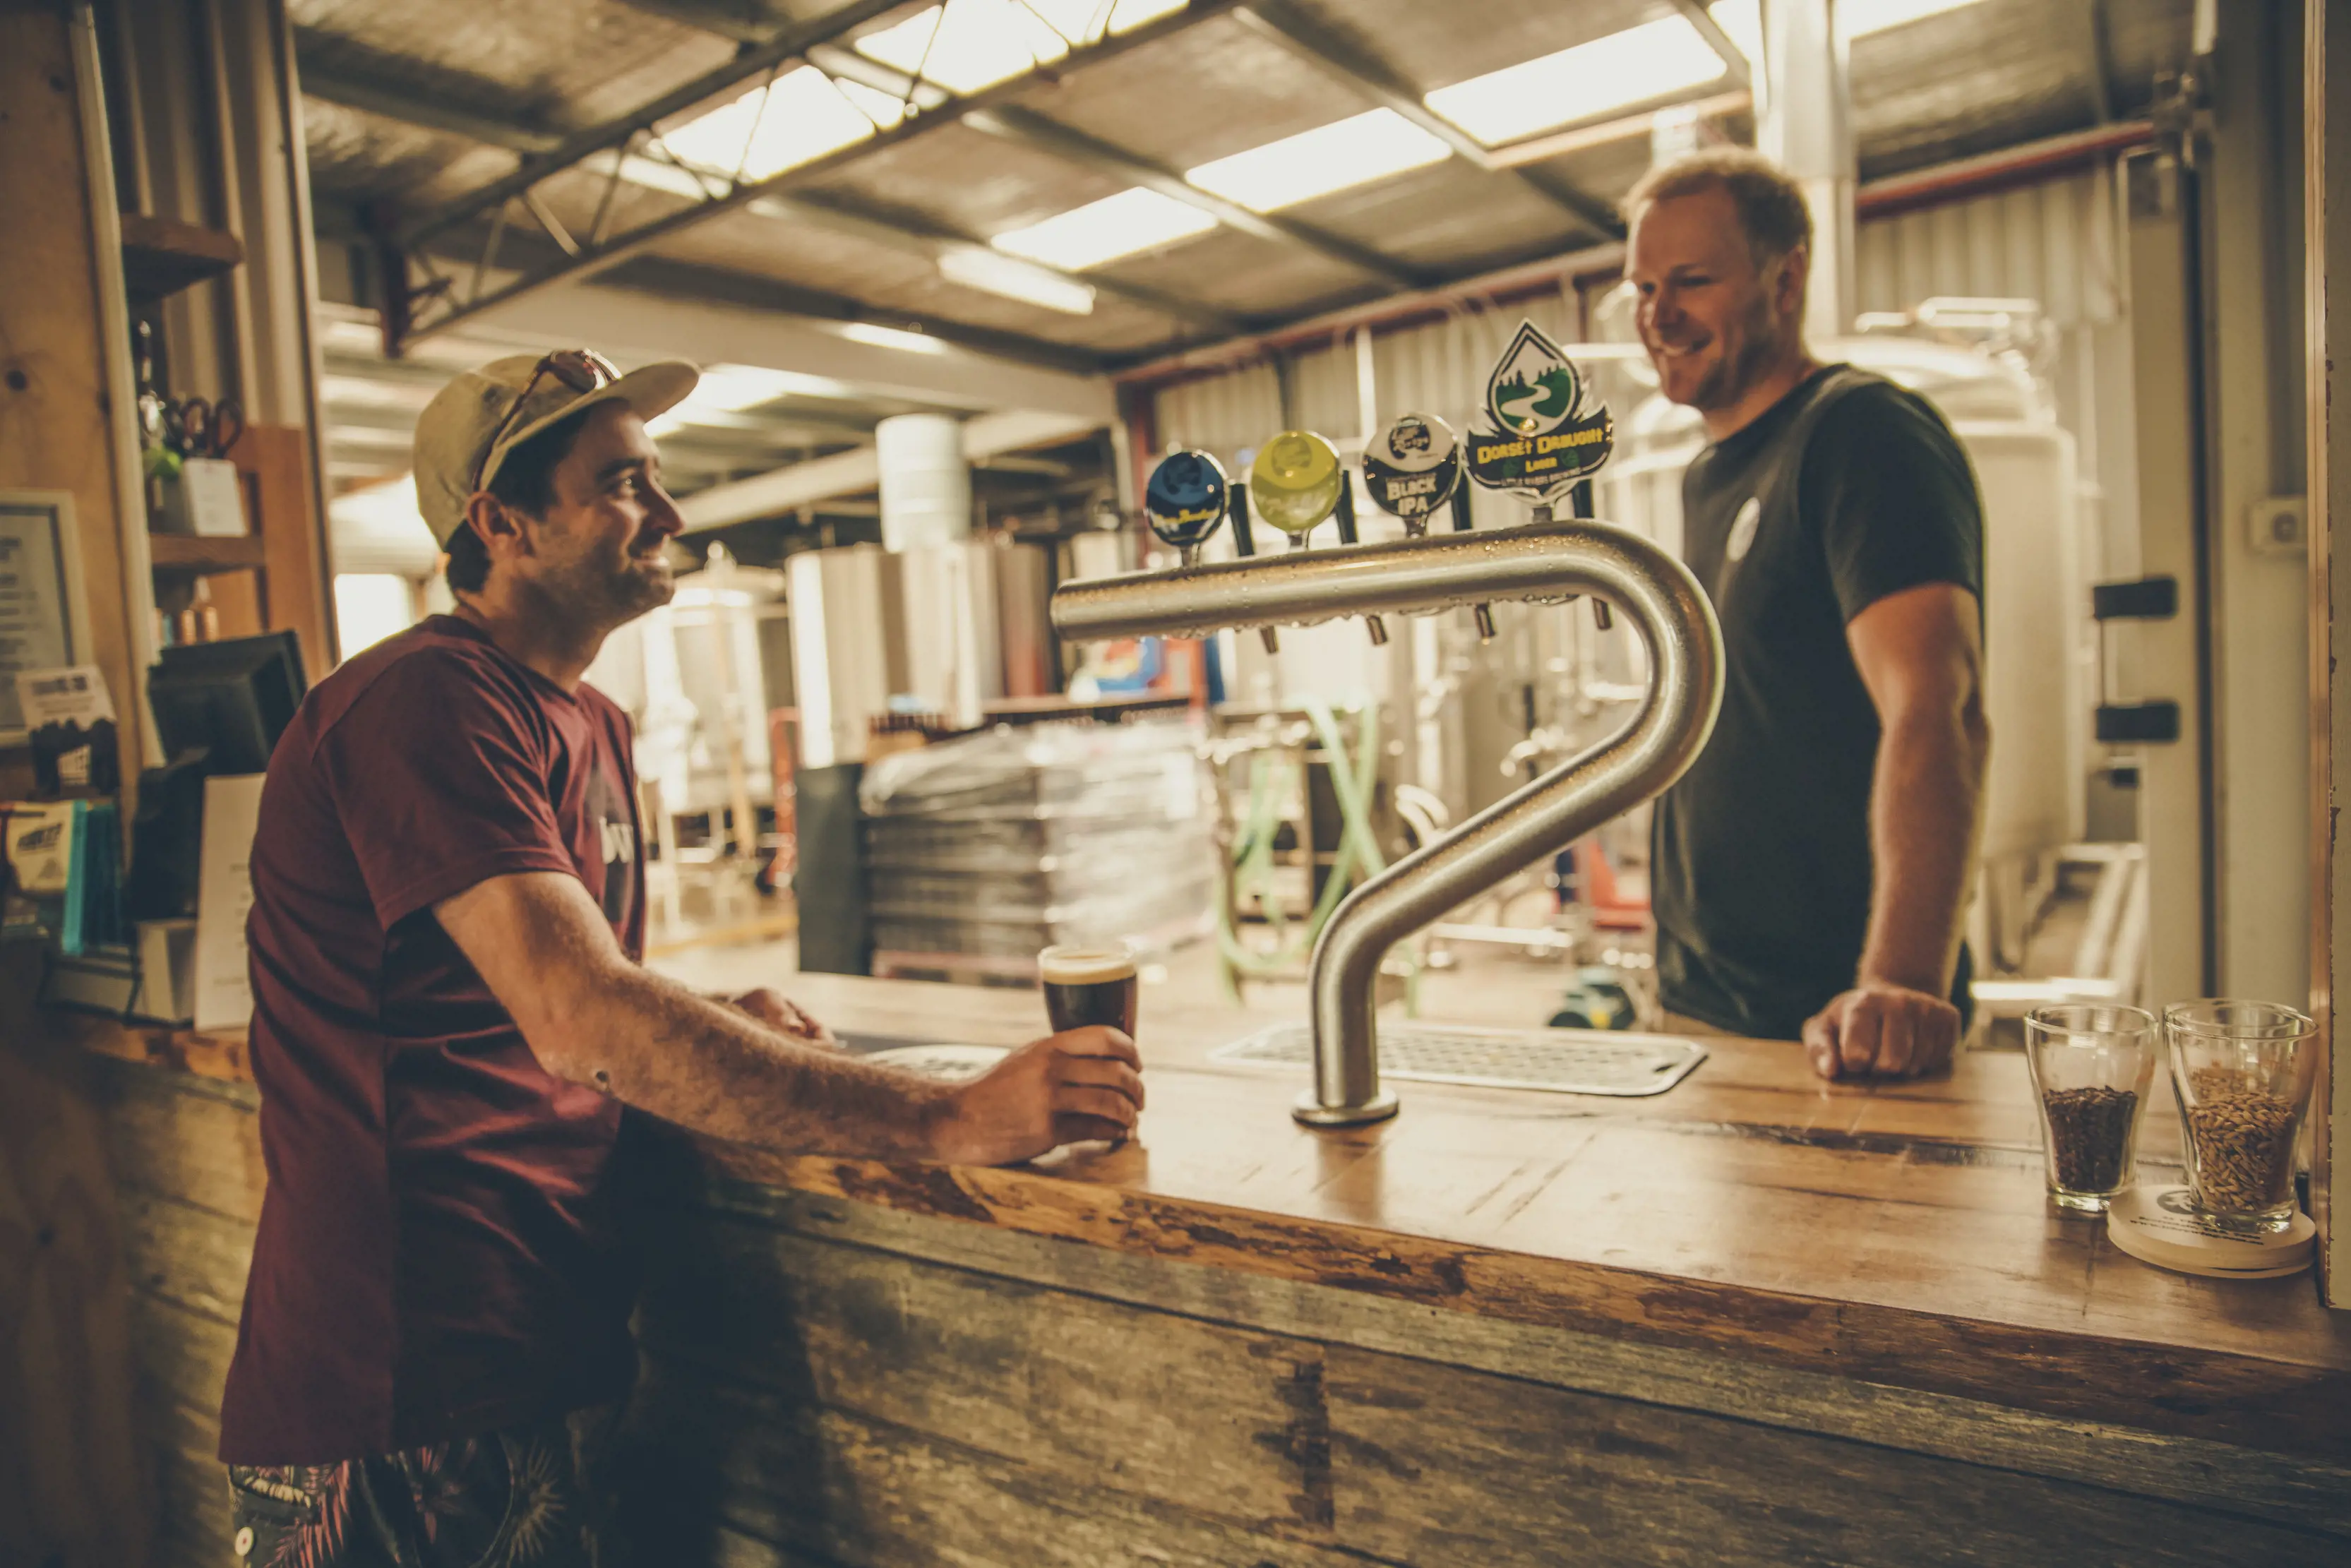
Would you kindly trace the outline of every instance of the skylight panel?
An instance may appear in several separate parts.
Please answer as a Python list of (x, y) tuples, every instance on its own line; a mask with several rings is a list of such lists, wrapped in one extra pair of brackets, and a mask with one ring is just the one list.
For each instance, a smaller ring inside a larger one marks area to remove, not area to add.
[(1068, 314), (1087, 315), (1094, 309), (1095, 292), (1092, 286), (1007, 253), (974, 246), (955, 245), (945, 248), (936, 258), (935, 266), (942, 277), (957, 285)]
[(900, 96), (847, 78), (832, 78), (833, 85), (850, 102), (871, 120), (878, 130), (893, 129), (905, 118), (906, 103)]
[[(663, 191), (697, 200), (715, 194), (712, 181), (674, 162), (632, 154), (621, 159), (621, 178), (638, 186)], [(609, 173), (612, 159), (608, 153), (586, 164), (600, 173)]]
[(739, 167), (744, 181), (759, 181), (872, 136), (876, 122), (846, 97), (838, 84), (814, 67), (802, 66), (730, 102), (663, 133), (662, 141), (679, 161), (733, 179)]
[[(1848, 41), (1970, 5), (1979, 0), (1839, 0), (1831, 14)], [(1708, 7), (1710, 16), (1748, 58), (1760, 66), (1763, 57), (1760, 0), (1719, 0)]]
[(868, 57), (961, 94), (969, 94), (1036, 69), (1038, 66), (1066, 57), (1071, 42), (1046, 17), (1018, 0), (947, 0), (944, 6), (930, 6), (903, 22), (857, 38), (853, 47)]
[(1489, 146), (1499, 145), (1607, 111), (1713, 81), (1726, 75), (1725, 63), (1685, 19), (1676, 15), (1441, 89), (1425, 96), (1426, 105)]
[(1188, 0), (1117, 0), (1108, 29), (1112, 35), (1121, 35), (1184, 9)]
[(1216, 227), (1216, 219), (1200, 209), (1138, 186), (1029, 225), (992, 236), (995, 248), (1055, 267), (1077, 270), (1176, 242)]
[(1849, 39), (1888, 29), (1976, 3), (1978, 0), (1839, 0), (1832, 12)]
[(1710, 16), (1759, 72), (1762, 69), (1763, 57), (1761, 0), (1718, 0), (1708, 7)]
[(1185, 177), (1196, 186), (1260, 212), (1268, 212), (1445, 160), (1451, 151), (1442, 141), (1387, 109), (1379, 109), (1195, 167)]

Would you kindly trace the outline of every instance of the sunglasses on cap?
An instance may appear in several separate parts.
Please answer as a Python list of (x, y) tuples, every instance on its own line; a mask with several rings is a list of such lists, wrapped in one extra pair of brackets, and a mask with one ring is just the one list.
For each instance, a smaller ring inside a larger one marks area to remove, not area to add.
[(491, 456), (542, 379), (551, 376), (575, 392), (585, 395), (621, 380), (621, 372), (607, 360), (591, 350), (577, 349), (553, 350), (542, 358), (483, 448), (473, 471), (468, 493), (479, 493)]

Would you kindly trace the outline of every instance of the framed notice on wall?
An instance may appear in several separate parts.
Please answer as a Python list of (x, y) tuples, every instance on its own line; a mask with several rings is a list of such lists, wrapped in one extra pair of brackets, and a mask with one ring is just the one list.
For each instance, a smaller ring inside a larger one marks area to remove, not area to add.
[(15, 676), (21, 672), (58, 669), (92, 661), (87, 606), (71, 495), (61, 491), (0, 490), (0, 747), (26, 745), (28, 737)]

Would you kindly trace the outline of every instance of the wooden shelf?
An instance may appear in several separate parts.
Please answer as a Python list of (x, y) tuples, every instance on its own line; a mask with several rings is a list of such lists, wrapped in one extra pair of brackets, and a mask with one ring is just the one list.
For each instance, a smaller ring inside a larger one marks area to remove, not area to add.
[(156, 571), (197, 576), (236, 570), (265, 569), (267, 563), (265, 541), (257, 536), (214, 537), (151, 533), (149, 537), (152, 565)]
[(243, 246), (234, 235), (171, 220), (125, 212), (120, 218), (126, 290), (133, 305), (152, 302), (230, 271), (244, 261)]

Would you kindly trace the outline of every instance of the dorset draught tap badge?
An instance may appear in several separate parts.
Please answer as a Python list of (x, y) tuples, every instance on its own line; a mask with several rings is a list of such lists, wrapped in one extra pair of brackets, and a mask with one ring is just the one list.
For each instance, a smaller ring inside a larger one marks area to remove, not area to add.
[(1469, 476), (1482, 486), (1519, 492), (1539, 501), (1556, 501), (1577, 481), (1601, 467), (1613, 450), (1613, 419), (1604, 406), (1585, 407), (1583, 380), (1561, 349), (1530, 322), (1523, 322), (1489, 376), (1480, 423), (1472, 424), (1468, 439)]

